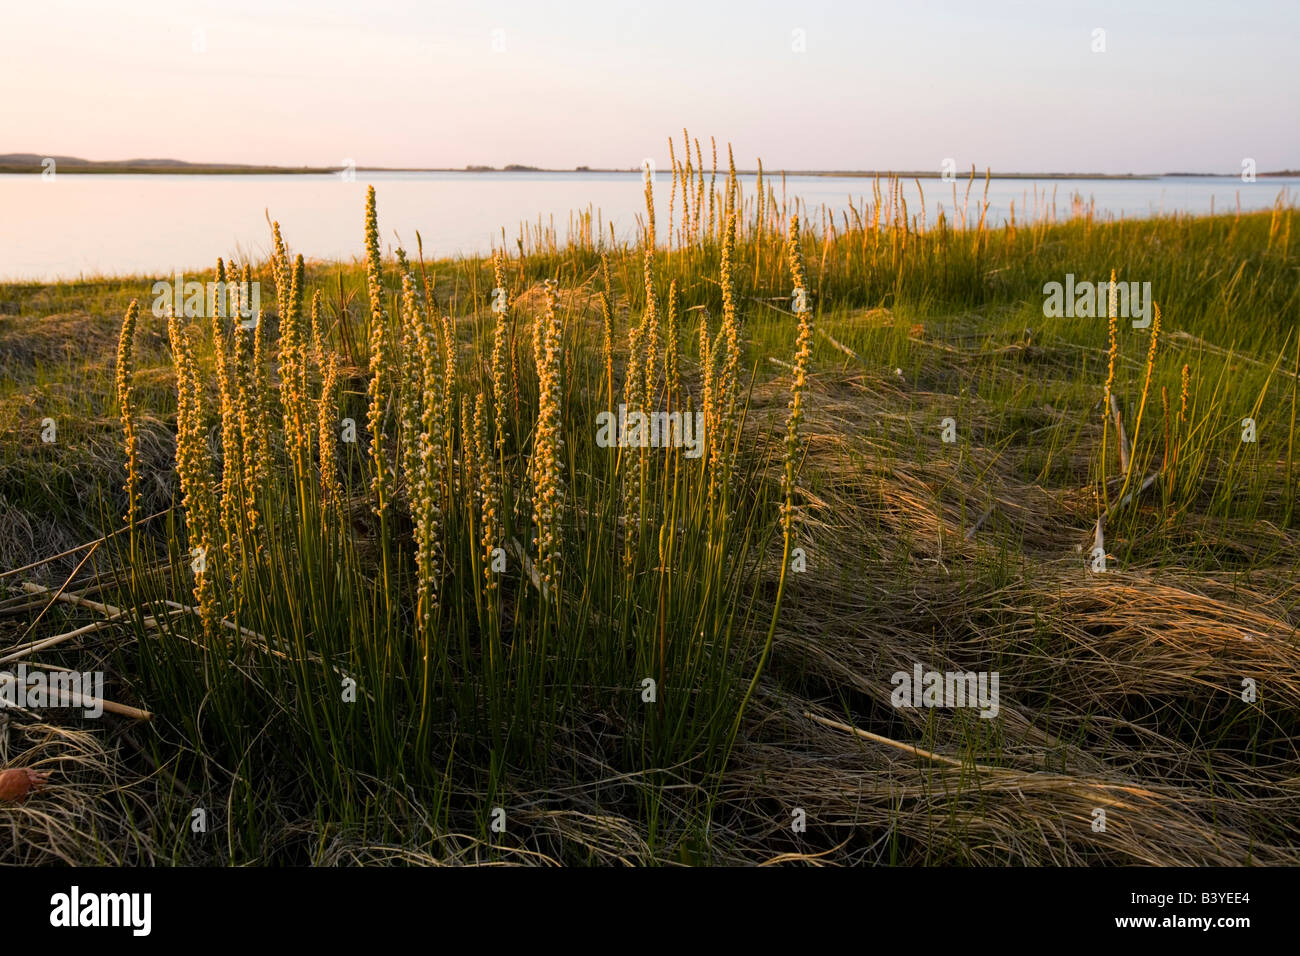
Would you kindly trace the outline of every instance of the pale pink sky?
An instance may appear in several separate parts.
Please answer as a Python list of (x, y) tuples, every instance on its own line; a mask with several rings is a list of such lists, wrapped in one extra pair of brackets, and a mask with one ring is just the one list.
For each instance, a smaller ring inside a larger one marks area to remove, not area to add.
[[(462, 167), (466, 164), (631, 167), (650, 155), (666, 163), (665, 137), (688, 125), (693, 135), (733, 141), (742, 167), (761, 154), (768, 167), (937, 169), (944, 158), (1003, 171), (1240, 172), (1243, 157), (1255, 158), (1260, 170), (1299, 167), (1300, 5), (1282, 0), (1244, 5), (1215, 2), (896, 2), (749, 0), (743, 3), (490, 0), (486, 3), (230, 0), (220, 2), (53, 0), (21, 5), (11, 0), (0, 19), (0, 151), (106, 159), (166, 157), (195, 161), (338, 165), (347, 157), (362, 165)], [(1105, 30), (1105, 52), (1092, 52), (1096, 28)]]

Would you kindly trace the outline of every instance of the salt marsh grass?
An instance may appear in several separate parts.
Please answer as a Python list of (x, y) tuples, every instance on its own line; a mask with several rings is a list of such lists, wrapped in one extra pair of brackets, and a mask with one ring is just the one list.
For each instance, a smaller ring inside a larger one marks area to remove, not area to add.
[[(382, 193), (358, 210), (359, 263), (310, 260), (311, 237), (274, 233), (267, 261), (218, 262), (213, 281), (237, 275), (276, 290), (252, 329), (223, 315), (155, 321), (141, 308), (150, 278), (0, 287), (4, 375), (0, 487), (9, 535), (0, 547), (6, 585), (0, 617), (11, 653), (38, 611), (50, 635), (98, 621), (91, 634), (28, 661), (83, 669), (88, 656), (111, 664), (111, 693), (153, 712), (125, 738), (23, 726), (33, 763), (73, 755), (49, 790), (60, 814), (90, 805), (98, 826), (65, 842), (26, 807), (0, 810), (46, 832), (5, 858), (198, 862), (393, 862), (736, 863), (824, 853), (831, 862), (1296, 863), (1300, 596), (1295, 432), (1300, 350), (1293, 211), (1111, 222), (1089, 215), (991, 225), (972, 179), (968, 222), (927, 221), (889, 180), (839, 220), (786, 199), (769, 170), (752, 196), (690, 137), (647, 200), (639, 240), (615, 243), (580, 216), (569, 236), (530, 226), (492, 257), (425, 262), (420, 250), (381, 248)], [(1002, 703), (996, 721), (954, 710), (890, 709), (890, 675), (919, 661), (935, 671), (999, 671)], [(1044, 316), (1042, 286), (1066, 274), (1149, 283), (1158, 311), (1150, 330), (1099, 317)], [(651, 415), (703, 413), (703, 450), (597, 442), (601, 418), (620, 409)], [(210, 807), (217, 823), (206, 841), (188, 838), (192, 807)], [(46, 416), (61, 423), (56, 444), (35, 437)], [(1108, 807), (1110, 832), (1089, 829), (1095, 806)], [(808, 831), (789, 831), (793, 806), (807, 808)], [(92, 562), (81, 551), (42, 560), (102, 537)], [(1087, 560), (1100, 536), (1105, 573)]]

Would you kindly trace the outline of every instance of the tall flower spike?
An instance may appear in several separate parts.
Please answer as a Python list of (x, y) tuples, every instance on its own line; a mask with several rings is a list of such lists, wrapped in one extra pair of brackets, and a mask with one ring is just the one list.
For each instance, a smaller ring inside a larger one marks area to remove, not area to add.
[(710, 239), (714, 238), (715, 223), (716, 178), (717, 172), (717, 152), (716, 139), (712, 136), (710, 137), (712, 153), (711, 170), (709, 188), (709, 214), (708, 231)]
[(454, 454), (455, 434), (455, 414), (456, 402), (455, 395), (457, 368), (457, 355), (455, 318), (448, 313), (443, 315), (438, 330), (441, 334), (443, 359), (442, 382), (442, 407), (444, 411), (442, 418), (441, 452), (449, 468)]
[(280, 389), (285, 449), (296, 470), (301, 470), (308, 456), (308, 440), (304, 390), (305, 380), (305, 348), (302, 315), (304, 259), (298, 255), (291, 270), (289, 292), (286, 299), (286, 312), (282, 315), (279, 363)]
[(644, 193), (648, 219), (647, 233), (649, 246), (653, 247), (654, 239), (656, 233), (653, 191), (653, 183), (649, 167), (647, 166), (644, 176)]
[(784, 452), (782, 487), (782, 524), (784, 533), (788, 538), (792, 529), (795, 511), (793, 500), (800, 453), (800, 425), (802, 418), (802, 403), (811, 356), (813, 337), (813, 324), (807, 302), (806, 277), (800, 242), (798, 220), (795, 216), (790, 221), (788, 245), (788, 257), (795, 288), (794, 302), (799, 321)]
[(238, 543), (241, 519), (245, 506), (243, 487), (245, 472), (241, 423), (242, 399), (240, 390), (247, 363), (244, 354), (244, 330), (241, 323), (236, 322), (233, 331), (233, 347), (226, 364), (225, 382), (220, 399), (220, 428), (222, 452), (222, 476), (220, 500), (221, 538), (227, 561), (227, 568), (234, 583), (238, 571)]
[(367, 193), (366, 216), (367, 282), (371, 315), (370, 363), (368, 426), (370, 432), (373, 473), (371, 485), (376, 516), (382, 519), (388, 510), (393, 474), (384, 431), (385, 419), (392, 391), (392, 370), (393, 364), (388, 317), (384, 304), (376, 206), (374, 187), (370, 186)]
[(172, 309), (168, 318), (168, 332), (175, 364), (177, 385), (177, 441), (176, 462), (190, 550), (190, 567), (196, 578), (194, 593), (205, 635), (211, 641), (217, 634), (219, 615), (217, 611), (213, 567), (217, 558), (213, 548), (214, 510), (212, 506), (212, 490), (201, 404), (201, 388), (189, 339)]
[(705, 308), (701, 313), (698, 337), (701, 389), (701, 402), (700, 407), (705, 421), (702, 463), (711, 476), (714, 469), (713, 460), (718, 453), (719, 447), (716, 435), (716, 427), (719, 420), (716, 409), (716, 394), (712, 346), (709, 327), (709, 314)]
[(116, 389), (124, 435), (126, 482), (124, 488), (127, 500), (125, 519), (131, 530), (133, 538), (140, 497), (139, 484), (138, 440), (135, 426), (133, 347), (139, 312), (138, 300), (133, 299), (129, 304), (125, 314), (120, 334), (116, 370)]
[(690, 211), (693, 189), (693, 175), (694, 171), (692, 166), (689, 134), (684, 126), (683, 130), (685, 157), (683, 168), (683, 201), (681, 233), (679, 240), (679, 246), (685, 248), (689, 245), (691, 216)]
[(1148, 358), (1147, 364), (1148, 368), (1147, 376), (1149, 380), (1154, 365), (1158, 349), (1158, 344), (1161, 322), (1159, 303), (1153, 303), (1154, 313), (1149, 343)]
[(494, 550), (498, 547), (500, 532), (500, 487), (498, 481), (498, 461), (493, 452), (487, 429), (487, 396), (481, 391), (476, 398), (473, 425), (473, 438), (478, 469), (478, 489), (481, 521), (480, 536), (484, 565), (484, 591), (490, 594), (496, 587), (496, 579), (492, 566)]
[(730, 142), (728, 148), (728, 155), (729, 171), (726, 186), (725, 220), (726, 228), (731, 229), (730, 221), (736, 209), (737, 176), (734, 159), (734, 154)]
[(733, 210), (728, 218), (723, 244), (720, 267), (723, 304), (722, 330), (722, 357), (716, 385), (715, 401), (720, 420), (716, 432), (719, 442), (715, 485), (720, 492), (729, 480), (734, 455), (735, 421), (739, 396), (740, 357), (740, 341), (734, 261), (736, 245), (737, 216)]
[(399, 357), (401, 394), (398, 403), (398, 470), (411, 507), (417, 507), (412, 493), (418, 480), (421, 457), (420, 441), (424, 404), (424, 369), (419, 336), (422, 328), (427, 327), (427, 320), (419, 302), (419, 294), (413, 277), (408, 271), (402, 274), (402, 296), (400, 312), (401, 353)]
[(341, 509), (343, 495), (338, 473), (337, 443), (339, 437), (336, 430), (339, 423), (338, 408), (339, 369), (337, 356), (332, 351), (328, 357), (318, 408), (317, 423), (322, 492), (326, 503), (336, 510)]
[(544, 596), (557, 585), (560, 567), (561, 521), (564, 493), (562, 448), (561, 325), (557, 310), (557, 292), (555, 279), (546, 282), (546, 312), (542, 327), (542, 344), (537, 369), (539, 388), (539, 406), (533, 453), (534, 519), (537, 531), (537, 565)]
[(472, 423), (471, 403), (468, 395), (461, 395), (460, 400), (460, 436), (462, 479), (462, 486), (466, 503), (471, 510), (476, 498), (479, 481), (478, 475), (479, 465)]
[[(674, 222), (674, 213), (678, 183), (679, 167), (676, 159), (674, 139), (669, 136), (670, 160), (673, 176), (670, 194), (669, 215), (669, 222), (667, 240), (668, 247), (671, 251), (672, 245)], [(684, 237), (679, 237), (678, 244), (679, 248), (684, 247)], [(649, 185), (648, 166), (646, 172), (647, 190)]]
[(496, 282), (493, 306), (496, 318), (491, 359), (492, 383), (494, 406), (494, 424), (493, 435), (498, 459), (503, 453), (506, 430), (506, 397), (509, 387), (507, 365), (510, 330), (509, 325), (509, 293), (506, 285), (504, 255), (499, 249), (494, 256), (494, 277)]
[(252, 266), (246, 262), (243, 267), (239, 292), (240, 314), (241, 318), (246, 318), (245, 312), (251, 312), (252, 304)]
[[(796, 313), (800, 301), (806, 302), (807, 296), (807, 279), (801, 247), (801, 238), (799, 220), (798, 216), (792, 216), (789, 223), (788, 255), (794, 287), (796, 291)], [(799, 290), (805, 292), (802, 297), (798, 295)]]
[(417, 310), (416, 338), (422, 367), (422, 411), (415, 482), (411, 492), (411, 511), (415, 527), (416, 564), (418, 583), (417, 612), (422, 628), (428, 629), (439, 599), (441, 548), (441, 476), (442, 453), (440, 446), (443, 436), (443, 395), (440, 379), (439, 351), (435, 330), (423, 310)]
[(211, 311), (210, 323), (215, 375), (217, 383), (219, 426), (221, 441), (221, 480), (218, 498), (221, 524), (218, 536), (226, 556), (228, 570), (235, 575), (235, 539), (238, 533), (238, 517), (242, 506), (240, 486), (243, 476), (243, 470), (233, 363), (238, 360), (238, 355), (232, 355), (224, 321), (227, 316), (237, 316), (242, 302), (237, 280), (239, 273), (233, 260), (228, 271), (222, 259), (217, 258), (217, 296), (215, 306)]
[(1181, 399), (1179, 420), (1180, 425), (1186, 423), (1188, 419), (1188, 405), (1190, 389), (1190, 369), (1188, 364), (1184, 364), (1181, 371)]
[(670, 284), (666, 332), (666, 384), (669, 401), (673, 408), (678, 408), (677, 402), (680, 392), (679, 350), (679, 335), (681, 299), (678, 281), (675, 277)]
[(216, 271), (217, 292), (209, 318), (210, 322), (215, 375), (217, 382), (219, 399), (223, 408), (229, 397), (229, 385), (227, 369), (227, 337), (225, 333), (223, 321), (226, 316), (229, 291), (226, 268), (223, 260), (219, 256)]
[(1103, 417), (1110, 417), (1110, 397), (1114, 381), (1115, 369), (1118, 352), (1117, 323), (1117, 298), (1115, 281), (1116, 273), (1112, 270), (1108, 296), (1108, 367), (1104, 393)]
[(282, 323), (289, 308), (290, 276), (290, 267), (286, 247), (283, 241), (279, 224), (276, 220), (272, 225), (274, 251), (271, 262), (273, 277), (276, 286), (278, 315)]
[(646, 297), (646, 305), (643, 323), (642, 347), (645, 382), (643, 400), (647, 411), (652, 413), (658, 408), (658, 365), (657, 361), (659, 346), (658, 304), (655, 289), (655, 265), (653, 247), (648, 245), (644, 257), (644, 266)]
[(253, 397), (255, 450), (251, 457), (254, 471), (254, 485), (259, 488), (269, 479), (273, 449), (271, 434), (271, 417), (272, 409), (267, 350), (267, 324), (259, 311), (254, 332), (253, 355)]
[(612, 294), (609, 270), (608, 255), (602, 252), (601, 261), (603, 284), (601, 295), (601, 303), (603, 326), (602, 353), (605, 373), (606, 399), (612, 408), (613, 401), (613, 341), (614, 335)]
[[(648, 226), (644, 244), (643, 269), (646, 302), (643, 320), (642, 346), (643, 350), (643, 369), (645, 380), (643, 403), (647, 411), (653, 413), (657, 406), (657, 357), (659, 336), (655, 265), (655, 248), (656, 242), (654, 200), (651, 182), (647, 176), (645, 192), (648, 220)], [(689, 143), (686, 153), (689, 161)]]
[(1139, 402), (1133, 434), (1130, 446), (1134, 453), (1130, 455), (1128, 468), (1118, 499), (1123, 502), (1131, 479), (1142, 426), (1145, 407), (1148, 397), (1157, 355), (1159, 335), (1161, 324), (1161, 314), (1159, 304), (1153, 303), (1154, 316), (1152, 321), (1146, 369), (1142, 393)]
[(240, 441), (240, 459), (243, 469), (241, 492), (242, 521), (246, 532), (251, 535), (258, 527), (258, 517), (256, 493), (258, 482), (259, 432), (258, 428), (259, 414), (253, 363), (253, 346), (249, 341), (250, 331), (240, 323), (235, 330), (235, 390)]
[(695, 208), (693, 212), (692, 231), (692, 239), (697, 241), (702, 221), (701, 212), (703, 204), (704, 182), (704, 167), (699, 139), (695, 138), (695, 145), (698, 172), (698, 184), (696, 188)]
[[(637, 549), (640, 528), (643, 457), (638, 447), (624, 445), (627, 436), (620, 431), (619, 438), (621, 467), (624, 472), (624, 561), (630, 565)], [(642, 410), (645, 381), (642, 342), (644, 329), (643, 323), (628, 323), (628, 357), (624, 386), (624, 404), (628, 420)]]
[(322, 325), (322, 294), (319, 289), (314, 291), (312, 299), (310, 317), (311, 325), (312, 345), (317, 367), (323, 371), (325, 367), (324, 348), (324, 335)]

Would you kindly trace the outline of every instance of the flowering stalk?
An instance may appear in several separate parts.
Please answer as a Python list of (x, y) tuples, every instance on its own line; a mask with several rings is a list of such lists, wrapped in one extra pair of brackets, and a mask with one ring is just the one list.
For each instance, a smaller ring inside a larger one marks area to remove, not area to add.
[(215, 519), (212, 483), (203, 424), (200, 382), (189, 340), (172, 309), (168, 317), (168, 331), (176, 368), (178, 401), (176, 466), (182, 492), (190, 549), (191, 567), (196, 577), (194, 593), (206, 639), (212, 640), (217, 636), (219, 615), (217, 611), (213, 569), (216, 557), (213, 550)]
[(417, 593), (417, 616), (426, 642), (425, 657), (427, 663), (431, 622), (438, 603), (440, 571), (441, 489), (441, 464), (440, 443), (443, 437), (443, 397), (440, 380), (440, 366), (435, 331), (415, 302), (414, 282), (408, 274), (404, 279), (404, 310), (417, 316), (416, 342), (421, 363), (422, 403), (415, 480), (410, 492), (410, 504), (416, 547)]
[(734, 263), (737, 225), (736, 214), (733, 210), (728, 217), (723, 243), (720, 268), (723, 303), (722, 333), (722, 356), (714, 391), (715, 417), (707, 424), (715, 428), (718, 444), (711, 459), (710, 504), (723, 494), (728, 485), (734, 463), (735, 421), (739, 396), (740, 354), (740, 343)]
[(1117, 500), (1122, 503), (1131, 480), (1133, 465), (1136, 460), (1136, 451), (1145, 407), (1153, 374), (1158, 345), (1161, 317), (1159, 303), (1153, 303), (1154, 312), (1149, 343), (1145, 380), (1135, 423), (1128, 470)]
[(487, 397), (481, 391), (476, 398), (473, 425), (473, 438), (478, 466), (478, 491), (480, 510), (480, 539), (484, 564), (484, 593), (490, 595), (497, 586), (492, 564), (494, 550), (498, 547), (501, 539), (500, 518), (501, 507), (498, 479), (498, 462), (489, 439), (487, 423)]
[(601, 254), (601, 265), (603, 284), (601, 295), (601, 305), (603, 325), (602, 352), (605, 373), (606, 399), (607, 404), (612, 410), (613, 396), (613, 308), (608, 256), (605, 252)]
[(537, 565), (544, 596), (556, 588), (560, 568), (561, 518), (564, 493), (562, 450), (561, 369), (561, 325), (557, 310), (557, 293), (555, 279), (546, 283), (546, 311), (540, 332), (541, 346), (537, 366), (539, 393), (539, 405), (532, 461), (534, 497), (534, 518), (537, 531)]
[(126, 482), (124, 488), (127, 500), (125, 519), (129, 527), (132, 551), (135, 547), (136, 519), (139, 501), (139, 479), (138, 440), (135, 425), (133, 346), (139, 311), (138, 301), (133, 299), (126, 310), (120, 334), (116, 370), (116, 389), (124, 437)]
[(799, 321), (784, 451), (782, 486), (782, 526), (785, 539), (786, 560), (788, 560), (795, 510), (793, 501), (800, 455), (799, 427), (802, 419), (802, 402), (812, 350), (813, 324), (807, 303), (807, 282), (801, 248), (798, 217), (791, 217), (789, 226), (788, 255), (794, 286), (794, 300)]
[(322, 493), (326, 503), (341, 515), (343, 493), (338, 473), (338, 461), (337, 444), (339, 369), (337, 356), (331, 352), (328, 358), (318, 406), (317, 424)]
[(670, 410), (677, 407), (677, 400), (680, 394), (679, 345), (680, 326), (681, 298), (678, 281), (675, 277), (670, 284), (666, 331), (666, 354), (665, 365), (666, 387)]
[(371, 485), (374, 502), (374, 513), (383, 521), (387, 516), (393, 473), (387, 450), (384, 422), (393, 389), (392, 372), (394, 358), (391, 353), (388, 316), (385, 308), (374, 187), (370, 186), (367, 193), (366, 214), (367, 283), (371, 316), (370, 365), (368, 424), (371, 437), (371, 453), (374, 467)]

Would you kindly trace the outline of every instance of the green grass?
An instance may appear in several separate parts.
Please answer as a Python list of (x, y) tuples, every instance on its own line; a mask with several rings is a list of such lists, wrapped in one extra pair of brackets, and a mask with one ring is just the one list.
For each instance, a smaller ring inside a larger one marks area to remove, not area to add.
[[(623, 522), (631, 456), (595, 446), (596, 414), (622, 401), (629, 329), (646, 310), (643, 249), (532, 233), (508, 261), (513, 356), (503, 444), (494, 455), (505, 485), (505, 571), (489, 595), (459, 400), (492, 393), (492, 261), (474, 258), (428, 263), (436, 315), (455, 316), (456, 366), (450, 446), (436, 485), (442, 520), (438, 607), (428, 628), (419, 623), (412, 521), (400, 493), (382, 526), (372, 512), (366, 409), (372, 320), (364, 263), (307, 262), (301, 301), (321, 292), (326, 345), (344, 365), (339, 414), (357, 421), (358, 443), (338, 445), (347, 503), (340, 511), (321, 499), (318, 469), (276, 448), (258, 493), (259, 529), (232, 529), (239, 568), (213, 562), (222, 633), (205, 636), (196, 614), (162, 615), (167, 603), (195, 604), (189, 529), (174, 471), (176, 386), (165, 324), (149, 315), (151, 277), (0, 287), (0, 521), (0, 568), (18, 568), (121, 528), (123, 451), (112, 377), (118, 325), (131, 297), (142, 302), (135, 356), (144, 522), (134, 550), (125, 534), (111, 536), (68, 588), (129, 612), (111, 625), (35, 658), (43, 665), (106, 666), (112, 699), (153, 711), (152, 722), (86, 724), (74, 741), (26, 727), (29, 760), (66, 767), (63, 781), (13, 814), (35, 835), (3, 858), (249, 863), (471, 861), (693, 863), (752, 862), (818, 852), (839, 863), (1295, 863), (1300, 811), (1295, 794), (1300, 547), (1295, 436), (1300, 293), (1290, 235), (1294, 211), (1108, 223), (1089, 219), (963, 232), (872, 225), (866, 208), (824, 233), (810, 215), (803, 245), (816, 321), (792, 546), (805, 550), (809, 572), (785, 574), (778, 507), (795, 326), (780, 206), (745, 203), (734, 274), (741, 324), (744, 427), (726, 494), (710, 499), (707, 462), (648, 448), (640, 509)], [(1102, 411), (1108, 322), (1043, 316), (1044, 282), (1108, 277), (1151, 283), (1163, 324), (1144, 406), (1148, 333), (1120, 320), (1114, 390), (1133, 449), (1129, 491), (1154, 472), (1156, 483), (1106, 519), (1107, 573), (1086, 570), (1102, 487), (1113, 504), (1125, 483)], [(529, 476), (539, 392), (531, 338), (547, 278), (557, 280), (562, 339), (563, 541), (559, 586), (542, 594), (509, 542), (530, 549), (535, 529)], [(658, 248), (654, 267), (662, 331), (671, 281), (682, 289), (682, 400), (702, 401), (697, 322), (706, 311), (715, 342), (722, 312), (720, 221), (692, 243)], [(1003, 716), (890, 708), (890, 674), (919, 661), (928, 669), (999, 670)], [(18, 645), (49, 597), (0, 595), (0, 655)], [(211, 326), (191, 322), (215, 457), (220, 449)], [(259, 264), (274, 381), (286, 320), (269, 262)], [(600, 252), (613, 272), (614, 397), (602, 358)], [(101, 822), (72, 838), (30, 815), (39, 798)], [(59, 601), (39, 621), (40, 636), (68, 631), (103, 615)], [(0, 580), (60, 586), (85, 551)], [(399, 334), (401, 267), (383, 262), (383, 305)], [(938, 756), (921, 757), (828, 726), (831, 719)], [(1190, 366), (1189, 419), (1178, 423), (1182, 366)], [(384, 426), (399, 445), (401, 387)], [(1094, 807), (1109, 806), (1109, 833), (1091, 831)], [(1260, 700), (1241, 701), (1240, 678), (1258, 679)], [(192, 810), (208, 810), (209, 833), (190, 832)], [(790, 831), (792, 808), (807, 809), (808, 832)], [(45, 417), (58, 423), (57, 442), (40, 442)], [(1255, 419), (1257, 442), (1241, 441), (1242, 418)], [(957, 442), (940, 439), (946, 417), (956, 419)], [(656, 679), (656, 702), (642, 701), (643, 679)], [(356, 680), (356, 702), (343, 701), (344, 675)], [(505, 833), (491, 830), (494, 807), (506, 811)]]

